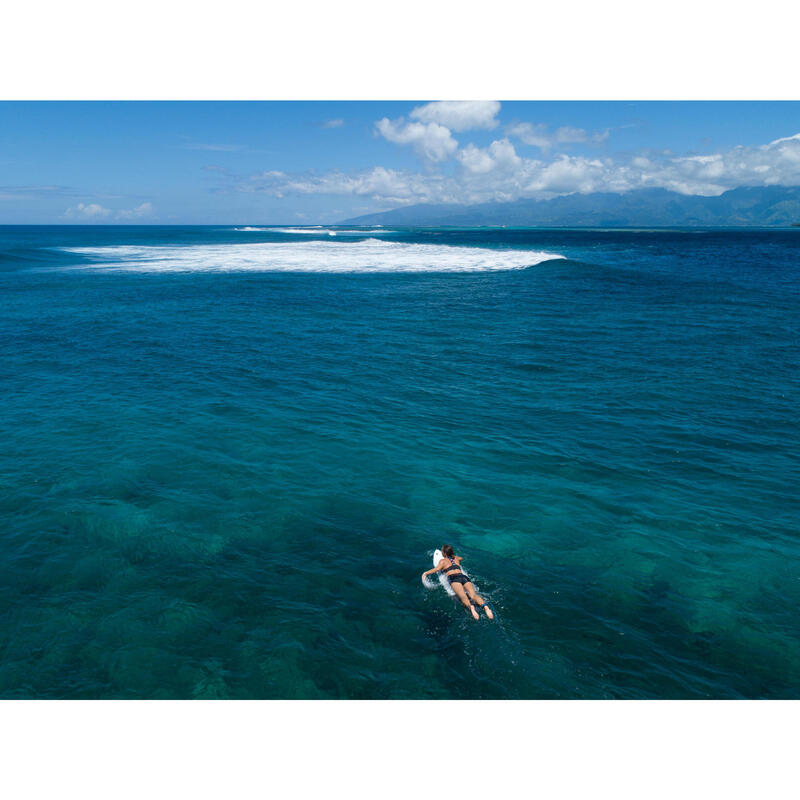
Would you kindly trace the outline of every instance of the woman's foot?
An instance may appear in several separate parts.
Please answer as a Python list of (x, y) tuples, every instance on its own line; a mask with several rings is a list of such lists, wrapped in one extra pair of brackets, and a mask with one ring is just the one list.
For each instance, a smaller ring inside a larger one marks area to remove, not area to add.
[(480, 619), (479, 615), (474, 605), (472, 603), (470, 606), (470, 610), (473, 617), (476, 621)]
[(488, 604), (484, 604), (483, 608), (484, 608), (486, 615), (488, 619), (492, 620), (494, 619), (494, 615), (492, 611), (489, 607)]

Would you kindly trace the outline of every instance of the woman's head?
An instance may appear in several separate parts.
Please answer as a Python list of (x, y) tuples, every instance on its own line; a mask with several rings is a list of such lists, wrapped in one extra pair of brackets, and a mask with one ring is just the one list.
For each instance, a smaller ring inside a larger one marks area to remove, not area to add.
[(454, 556), (454, 552), (452, 546), (448, 545), (444, 545), (442, 548), (442, 552), (445, 557), (452, 559)]

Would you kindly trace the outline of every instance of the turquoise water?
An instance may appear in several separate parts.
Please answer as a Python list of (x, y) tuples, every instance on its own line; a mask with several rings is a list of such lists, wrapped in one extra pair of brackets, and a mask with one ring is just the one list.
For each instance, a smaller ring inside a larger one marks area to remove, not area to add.
[[(800, 515), (797, 417), (800, 303), (800, 231), (410, 230), (54, 227), (0, 229), (0, 521), (0, 697), (37, 698), (800, 698)], [(452, 542), (498, 619), (475, 623), (442, 589), (426, 590), (419, 581), (435, 547)]]

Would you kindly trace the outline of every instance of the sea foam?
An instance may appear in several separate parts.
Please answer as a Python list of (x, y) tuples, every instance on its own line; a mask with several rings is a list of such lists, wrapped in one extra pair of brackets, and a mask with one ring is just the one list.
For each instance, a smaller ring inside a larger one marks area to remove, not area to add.
[(399, 272), (472, 272), (522, 269), (549, 260), (565, 258), (561, 255), (540, 251), (388, 242), (370, 238), (360, 242), (321, 241), (177, 246), (117, 246), (64, 248), (92, 260), (76, 268), (110, 271), (167, 272), (312, 272), (348, 273)]
[(291, 227), (263, 227), (245, 226), (234, 229), (239, 232), (260, 232), (277, 233), (295, 235), (335, 236), (339, 235), (360, 236), (382, 235), (394, 233), (396, 231), (385, 229), (342, 229), (328, 228), (321, 226)]

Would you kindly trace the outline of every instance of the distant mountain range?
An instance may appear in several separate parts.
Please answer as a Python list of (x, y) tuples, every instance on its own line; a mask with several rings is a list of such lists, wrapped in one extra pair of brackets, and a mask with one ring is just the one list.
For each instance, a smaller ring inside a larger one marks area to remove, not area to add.
[(512, 202), (471, 205), (447, 205), (419, 204), (345, 220), (343, 224), (415, 226), (556, 226), (619, 227), (656, 226), (794, 226), (800, 223), (800, 187), (744, 187), (728, 191), (717, 197), (683, 195), (663, 189), (643, 189), (621, 194), (613, 193), (575, 194), (544, 200), (525, 199)]

